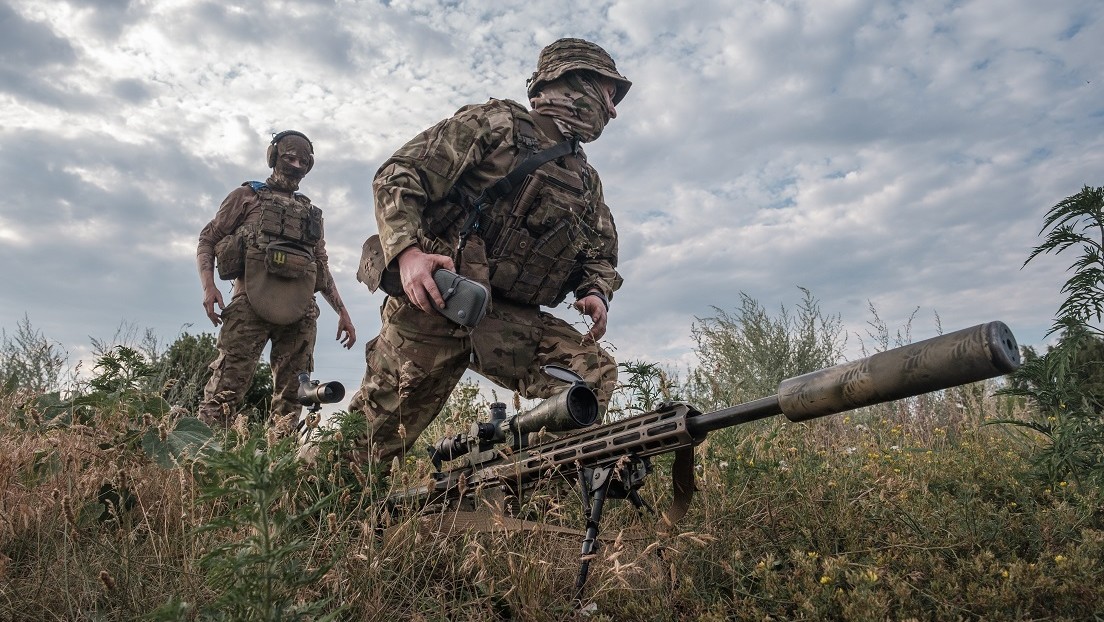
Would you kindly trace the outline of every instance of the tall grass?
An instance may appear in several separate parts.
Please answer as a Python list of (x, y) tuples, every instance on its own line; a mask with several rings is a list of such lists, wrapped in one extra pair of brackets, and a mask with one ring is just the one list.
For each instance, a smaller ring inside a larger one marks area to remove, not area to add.
[[(16, 392), (0, 398), (0, 620), (319, 619), (328, 614), (351, 620), (559, 620), (577, 617), (570, 601), (580, 542), (578, 536), (542, 531), (465, 533), (439, 538), (415, 515), (382, 516), (377, 504), (390, 490), (420, 483), (430, 469), (426, 460), (412, 456), (390, 482), (373, 481), (342, 460), (343, 432), (330, 432), (329, 446), (312, 466), (292, 459), (296, 448), (262, 426), (232, 432), (222, 441), (229, 464), (184, 462), (167, 470), (130, 438), (135, 427), (173, 430), (174, 413), (134, 405), (154, 403), (149, 395), (123, 394), (97, 404), (71, 423), (51, 423), (33, 412), (34, 396)], [(989, 385), (980, 384), (803, 424), (761, 421), (698, 447), (698, 491), (690, 513), (672, 532), (659, 532), (627, 504), (612, 504), (602, 531), (607, 538), (592, 566), (586, 594), (594, 620), (863, 619), (1083, 620), (1101, 614), (1104, 525), (1100, 490), (1065, 481), (1044, 489), (1023, 477), (1031, 456), (1006, 428), (984, 425), (995, 418), (1027, 416), (1012, 398), (993, 398)], [(531, 497), (521, 513), (551, 525), (582, 526), (581, 502), (570, 488), (550, 486)], [(460, 391), (438, 430), (460, 429), (485, 410), (476, 393)], [(670, 499), (669, 460), (662, 459), (643, 493), (660, 508)], [(250, 608), (251, 604), (281, 604), (279, 615)], [(264, 547), (255, 544), (266, 533), (280, 536)], [(264, 520), (282, 520), (280, 531)]]

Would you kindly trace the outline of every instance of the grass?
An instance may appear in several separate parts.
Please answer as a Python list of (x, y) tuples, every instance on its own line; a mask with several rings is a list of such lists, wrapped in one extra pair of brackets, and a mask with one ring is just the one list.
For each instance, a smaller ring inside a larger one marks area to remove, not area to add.
[[(1030, 479), (1030, 442), (986, 421), (1029, 416), (1028, 411), (980, 384), (802, 424), (767, 421), (715, 433), (696, 449), (698, 489), (690, 512), (672, 532), (661, 535), (626, 503), (611, 503), (603, 527), (604, 541), (586, 584), (590, 620), (1083, 620), (1104, 617), (1104, 515), (1101, 491), (1065, 482), (1053, 485)], [(417, 516), (383, 517), (376, 509), (387, 489), (328, 460), (289, 469), (285, 453), (295, 451), (268, 429), (239, 430), (222, 439), (224, 450), (252, 461), (265, 447), (268, 469), (216, 470), (201, 466), (161, 467), (126, 435), (136, 427), (169, 428), (179, 412), (142, 412), (102, 403), (70, 424), (56, 425), (35, 411), (35, 396), (16, 392), (0, 398), (0, 620), (275, 619), (424, 620), (565, 620), (580, 617), (571, 605), (580, 538), (538, 530), (434, 536)], [(573, 490), (551, 487), (536, 492), (522, 510), (548, 524), (582, 527), (582, 512)], [(463, 429), (482, 408), (473, 392), (461, 392), (425, 442), (450, 429)], [(661, 458), (643, 493), (660, 508), (670, 499), (669, 458)], [(250, 479), (275, 474), (262, 516), (250, 506)], [(424, 460), (411, 458), (391, 486), (419, 483), (430, 469)], [(234, 570), (274, 577), (259, 597)], [(286, 607), (277, 611), (249, 605), (278, 592)], [(264, 555), (246, 545), (264, 540)], [(218, 487), (243, 494), (211, 494)]]

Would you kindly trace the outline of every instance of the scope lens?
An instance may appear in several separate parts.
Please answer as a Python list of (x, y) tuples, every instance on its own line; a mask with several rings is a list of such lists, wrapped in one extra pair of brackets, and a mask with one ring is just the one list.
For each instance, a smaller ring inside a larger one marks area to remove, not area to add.
[(578, 423), (580, 427), (585, 427), (594, 423), (598, 417), (598, 404), (595, 394), (591, 390), (578, 386), (573, 386), (568, 389), (567, 402), (568, 411), (572, 418)]

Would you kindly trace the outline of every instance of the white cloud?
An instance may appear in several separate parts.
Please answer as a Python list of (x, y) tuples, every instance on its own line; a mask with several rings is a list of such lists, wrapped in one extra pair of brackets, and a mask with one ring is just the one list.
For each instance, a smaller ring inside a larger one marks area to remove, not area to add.
[[(5, 272), (0, 326), (13, 327), (25, 311), (36, 326), (77, 353), (91, 336), (109, 337), (122, 319), (153, 328), (170, 341), (185, 324), (205, 329), (194, 266), (194, 238), (228, 192), (247, 179), (265, 178), (264, 150), (271, 132), (296, 127), (313, 137), (319, 162), (302, 189), (325, 209), (328, 250), (363, 343), (376, 333), (379, 300), (353, 279), (362, 240), (375, 231), (369, 182), (379, 163), (414, 134), (465, 104), (497, 96), (521, 100), (539, 48), (559, 36), (589, 37), (609, 49), (634, 86), (605, 135), (586, 150), (599, 170), (620, 231), (625, 288), (615, 297), (609, 337), (619, 357), (689, 365), (693, 318), (736, 305), (743, 290), (771, 309), (800, 300), (799, 286), (809, 287), (828, 313), (840, 312), (852, 333), (863, 330), (871, 302), (890, 326), (902, 325), (918, 306), (924, 321), (938, 312), (947, 330), (1002, 318), (1028, 343), (1040, 342), (1058, 305), (1066, 262), (1045, 256), (1021, 271), (1048, 207), (1085, 185), (1102, 185), (1104, 125), (1099, 54), (1104, 8), (1091, 0), (1044, 5), (1030, 1), (951, 3), (932, 0), (672, 3), (658, 0), (548, 3), (404, 0), (387, 3), (212, 1), (49, 3), (18, 0), (0, 8), (0, 65), (0, 171), (11, 187), (0, 201), (0, 260), (21, 270)], [(363, 357), (330, 344), (334, 315), (324, 309), (317, 352), (320, 373), (354, 387), (363, 370)], [(933, 334), (935, 325), (915, 327), (918, 338)]]

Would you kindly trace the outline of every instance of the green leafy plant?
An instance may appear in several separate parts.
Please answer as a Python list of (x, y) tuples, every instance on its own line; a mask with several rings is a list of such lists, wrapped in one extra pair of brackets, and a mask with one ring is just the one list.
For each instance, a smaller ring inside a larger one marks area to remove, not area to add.
[(1060, 290), (1067, 297), (1060, 306), (1051, 333), (1067, 330), (1072, 326), (1083, 326), (1090, 332), (1101, 334), (1101, 330), (1088, 324), (1092, 319), (1099, 323), (1104, 313), (1104, 187), (1092, 188), (1085, 185), (1080, 192), (1065, 198), (1048, 211), (1040, 234), (1047, 231), (1043, 243), (1034, 248), (1024, 265), (1043, 254), (1059, 254), (1076, 246), (1081, 252), (1069, 268), (1073, 273)]
[(1060, 290), (1065, 296), (1049, 334), (1059, 334), (1058, 343), (1043, 356), (1029, 358), (1001, 393), (1029, 398), (1039, 407), (1027, 421), (1004, 419), (997, 422), (1037, 432), (1046, 439), (1046, 444), (1036, 457), (1036, 473), (1054, 485), (1065, 479), (1104, 481), (1104, 427), (1100, 419), (1100, 388), (1094, 381), (1102, 364), (1099, 345), (1103, 333), (1098, 326), (1104, 313), (1104, 187), (1093, 188), (1086, 186), (1078, 193), (1065, 198), (1048, 211), (1041, 233), (1046, 232), (1042, 243), (1034, 248), (1024, 265), (1044, 254), (1059, 254), (1072, 249), (1081, 251), (1069, 268), (1073, 273)]
[(74, 424), (89, 425), (99, 423), (106, 417), (117, 416), (123, 420), (122, 428), (111, 443), (102, 443), (101, 450), (112, 447), (140, 449), (164, 469), (189, 464), (204, 453), (217, 449), (212, 430), (205, 424), (179, 408), (174, 409), (160, 394), (146, 390), (149, 378), (156, 373), (156, 368), (138, 350), (120, 345), (104, 353), (98, 358), (95, 368), (99, 373), (89, 381), (90, 391), (66, 401), (51, 402), (45, 410), (45, 421), (52, 427), (64, 427)]
[(610, 407), (610, 411), (627, 416), (653, 410), (663, 402), (680, 401), (678, 379), (674, 378), (657, 363), (639, 360), (618, 363), (621, 380), (618, 385), (616, 397)]

